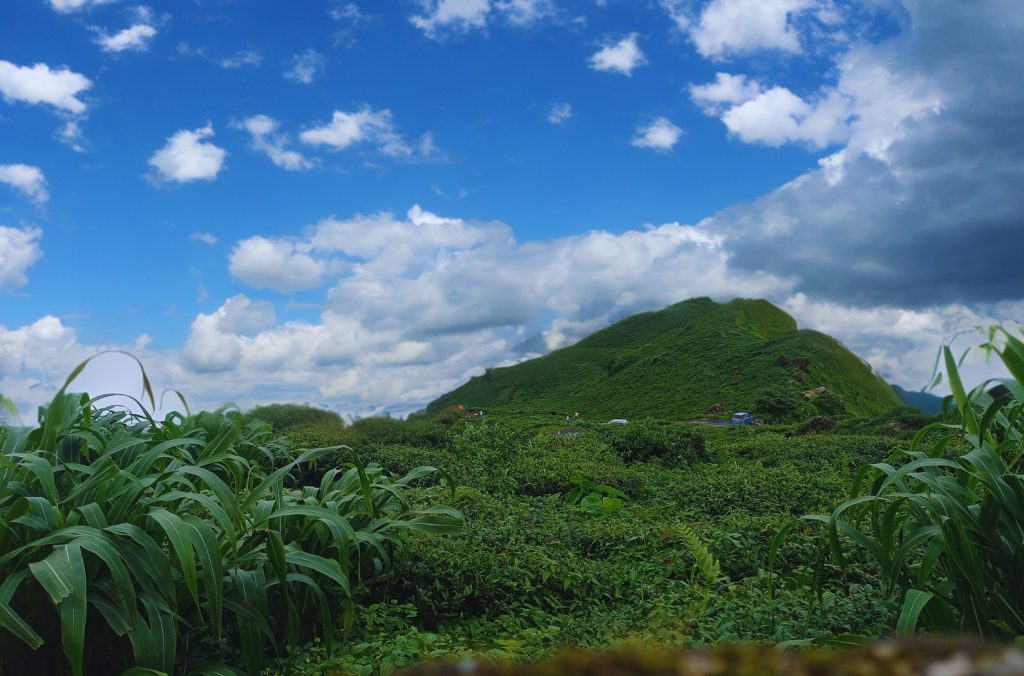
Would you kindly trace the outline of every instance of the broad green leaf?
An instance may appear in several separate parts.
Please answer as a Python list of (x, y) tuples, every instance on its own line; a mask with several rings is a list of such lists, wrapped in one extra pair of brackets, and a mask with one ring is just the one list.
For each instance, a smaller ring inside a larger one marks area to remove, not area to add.
[(198, 594), (197, 575), (192, 543), (188, 528), (180, 517), (161, 508), (152, 508), (148, 515), (162, 528), (175, 552), (186, 586), (195, 603), (196, 607), (200, 607)]
[(909, 635), (914, 633), (916, 628), (919, 616), (927, 604), (934, 596), (932, 593), (911, 588), (907, 590), (897, 623), (897, 634)]

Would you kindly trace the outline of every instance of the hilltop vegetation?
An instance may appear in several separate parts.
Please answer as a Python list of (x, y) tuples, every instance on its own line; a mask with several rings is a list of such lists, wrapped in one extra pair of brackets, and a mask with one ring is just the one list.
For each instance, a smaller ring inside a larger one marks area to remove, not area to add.
[(662, 310), (633, 315), (572, 345), (511, 367), (491, 369), (428, 405), (428, 414), (458, 404), (521, 413), (584, 412), (590, 418), (649, 417), (678, 420), (702, 416), (718, 404), (723, 411), (752, 410), (769, 419), (792, 420), (817, 414), (877, 415), (902, 404), (894, 392), (869, 366), (831, 337), (815, 331), (798, 329), (794, 318), (766, 301), (737, 299), (722, 305), (704, 297), (675, 304)]

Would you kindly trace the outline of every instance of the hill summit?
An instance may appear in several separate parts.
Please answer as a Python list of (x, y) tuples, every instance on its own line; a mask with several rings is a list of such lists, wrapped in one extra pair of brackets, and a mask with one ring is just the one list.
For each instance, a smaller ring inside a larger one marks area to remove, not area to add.
[(639, 417), (682, 419), (747, 409), (769, 419), (792, 419), (818, 413), (876, 415), (902, 405), (896, 394), (866, 363), (827, 334), (798, 328), (793, 317), (765, 300), (738, 299), (722, 304), (707, 298), (695, 298), (656, 311), (634, 314), (569, 346), (510, 367), (490, 369), (428, 405), (428, 414), (455, 405), (529, 413), (566, 413), (579, 411), (588, 418)]

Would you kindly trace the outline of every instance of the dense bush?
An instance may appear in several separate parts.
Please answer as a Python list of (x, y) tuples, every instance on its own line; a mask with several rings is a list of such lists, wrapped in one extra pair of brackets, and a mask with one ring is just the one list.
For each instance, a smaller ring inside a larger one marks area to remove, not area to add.
[(667, 497), (681, 510), (698, 518), (723, 516), (733, 512), (741, 512), (752, 515), (783, 514), (802, 514), (832, 503), (845, 494), (846, 487), (843, 477), (833, 472), (818, 472), (810, 474), (787, 464), (772, 467), (734, 462), (723, 462), (715, 465), (705, 465), (674, 473), (672, 489)]
[(408, 421), (382, 417), (370, 417), (357, 420), (352, 423), (351, 428), (361, 442), (367, 445), (386, 445), (390, 444), (427, 447), (445, 447), (450, 445), (454, 433), (448, 426), (424, 420)]
[(657, 460), (669, 467), (685, 466), (708, 461), (709, 457), (703, 434), (697, 429), (691, 426), (659, 424), (651, 420), (630, 421), (626, 426), (609, 428), (605, 436), (612, 450), (626, 462), (642, 462)]
[(790, 422), (800, 418), (806, 406), (805, 402), (798, 391), (790, 389), (773, 389), (761, 393), (756, 399), (754, 408), (759, 417), (769, 422)]
[(508, 463), (508, 473), (519, 493), (526, 495), (547, 495), (569, 492), (573, 487), (572, 479), (578, 476), (596, 483), (609, 485), (630, 494), (636, 494), (640, 486), (636, 474), (624, 465), (623, 461), (592, 433), (569, 437), (560, 437), (536, 439), (528, 443), (515, 454)]
[(883, 461), (898, 451), (907, 447), (906, 443), (878, 437), (829, 434), (791, 437), (771, 433), (754, 435), (720, 444), (720, 453), (724, 456), (755, 461), (766, 467), (792, 466), (808, 472), (818, 472), (824, 469), (843, 471), (856, 468), (862, 465)]
[(293, 404), (271, 404), (263, 406), (258, 406), (245, 413), (243, 418), (247, 421), (261, 420), (270, 424), (275, 432), (280, 432), (297, 425), (312, 423), (325, 423), (343, 426), (343, 421), (337, 413), (305, 405)]

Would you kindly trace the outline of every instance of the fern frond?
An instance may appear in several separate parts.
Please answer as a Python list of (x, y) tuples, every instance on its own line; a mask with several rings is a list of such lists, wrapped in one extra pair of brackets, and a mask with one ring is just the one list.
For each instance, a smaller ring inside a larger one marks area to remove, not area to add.
[(707, 584), (711, 585), (719, 581), (722, 577), (720, 563), (690, 526), (686, 525), (679, 525), (678, 530), (687, 546), (694, 556), (696, 567)]

